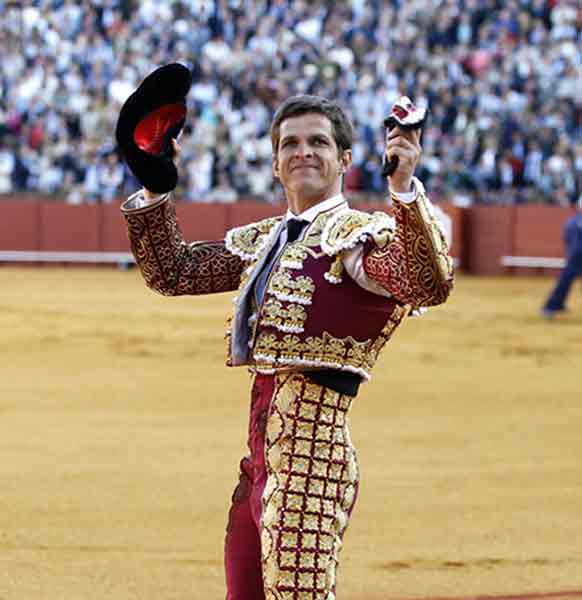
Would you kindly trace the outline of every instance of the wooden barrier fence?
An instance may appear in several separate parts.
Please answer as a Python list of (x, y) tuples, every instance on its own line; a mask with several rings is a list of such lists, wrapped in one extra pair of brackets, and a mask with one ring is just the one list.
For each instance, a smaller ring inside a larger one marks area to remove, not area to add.
[[(118, 204), (96, 204), (75, 206), (49, 200), (4, 198), (0, 203), (0, 262), (23, 262), (44, 263), (49, 262), (124, 263), (132, 261), (124, 223)], [(467, 273), (494, 275), (506, 273), (543, 272), (559, 268), (563, 263), (562, 227), (567, 218), (573, 214), (573, 209), (535, 205), (504, 207), (480, 206), (465, 208), (444, 204), (440, 206), (452, 218), (453, 228), (452, 253), (459, 267)], [(284, 213), (284, 206), (246, 201), (233, 204), (200, 204), (178, 203), (177, 209), (181, 227), (186, 240), (219, 239), (232, 227)], [(368, 211), (387, 210), (387, 206), (380, 204), (357, 204), (358, 208)]]

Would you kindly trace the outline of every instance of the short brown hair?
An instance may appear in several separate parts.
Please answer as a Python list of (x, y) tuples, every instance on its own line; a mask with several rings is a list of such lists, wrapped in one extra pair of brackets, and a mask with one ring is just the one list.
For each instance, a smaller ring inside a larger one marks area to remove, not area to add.
[(345, 150), (351, 149), (353, 141), (353, 129), (350, 120), (339, 105), (323, 97), (311, 95), (297, 95), (289, 98), (282, 103), (276, 111), (271, 124), (270, 131), (273, 155), (277, 153), (280, 137), (280, 128), (283, 121), (289, 118), (300, 116), (309, 113), (316, 113), (321, 114), (328, 118), (331, 123), (333, 136), (340, 154)]

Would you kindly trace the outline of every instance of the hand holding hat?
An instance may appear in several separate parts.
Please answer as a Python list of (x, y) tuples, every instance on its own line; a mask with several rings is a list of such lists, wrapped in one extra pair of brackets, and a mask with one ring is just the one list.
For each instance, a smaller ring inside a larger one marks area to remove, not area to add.
[(173, 159), (175, 152), (173, 139), (177, 137), (185, 123), (187, 113), (186, 98), (191, 86), (192, 78), (190, 70), (179, 63), (171, 63), (157, 69), (145, 78), (136, 90), (127, 100), (121, 109), (116, 128), (116, 140), (124, 160), (137, 179), (146, 190), (158, 194), (165, 193), (175, 188), (178, 180), (178, 172)]
[[(427, 110), (423, 108), (416, 107), (408, 97), (402, 96), (393, 106), (390, 114), (384, 121), (384, 125), (387, 130), (389, 138), (394, 138), (393, 130), (398, 127), (402, 132), (420, 131), (425, 122)], [(398, 167), (399, 161), (399, 157), (396, 155), (386, 156), (385, 154), (382, 173), (383, 177), (392, 176)], [(415, 139), (420, 137), (420, 133), (413, 137)], [(419, 139), (415, 141), (419, 142)]]

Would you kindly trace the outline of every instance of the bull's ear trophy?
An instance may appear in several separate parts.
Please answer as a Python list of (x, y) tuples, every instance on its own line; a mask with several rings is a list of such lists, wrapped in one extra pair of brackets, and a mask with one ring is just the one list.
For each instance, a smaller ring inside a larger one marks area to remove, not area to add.
[[(405, 130), (412, 130), (422, 128), (426, 120), (427, 112), (425, 108), (417, 108), (408, 97), (402, 96), (393, 106), (390, 114), (383, 122), (385, 129), (390, 130), (397, 126)], [(383, 160), (382, 176), (387, 177), (392, 175), (398, 167), (399, 160), (398, 156), (388, 157), (384, 155)]]
[(149, 191), (160, 194), (173, 190), (177, 185), (178, 173), (173, 160), (172, 139), (177, 137), (186, 121), (187, 111), (186, 97), (192, 84), (192, 74), (188, 68), (178, 63), (171, 63), (157, 69), (147, 76), (125, 102), (119, 114), (115, 135), (120, 154), (140, 184)]

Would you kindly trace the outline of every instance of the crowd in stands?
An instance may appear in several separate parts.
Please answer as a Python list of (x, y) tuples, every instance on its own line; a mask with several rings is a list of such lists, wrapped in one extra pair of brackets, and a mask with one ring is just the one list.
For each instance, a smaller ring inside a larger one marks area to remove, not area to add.
[(581, 192), (582, 157), (580, 107), (582, 98), (580, 48), (580, 11), (577, 0), (96, 0), (0, 0), (0, 194), (30, 191), (65, 198), (71, 203), (110, 202), (135, 190), (138, 186), (118, 155), (113, 134), (121, 104), (147, 74), (161, 64), (178, 61), (193, 69), (194, 83), (189, 96), (188, 121), (180, 140), (183, 149), (179, 198), (191, 202), (234, 201), (248, 197), (280, 202), (281, 192), (272, 176), (269, 124), (274, 110), (284, 98), (297, 93), (314, 93), (337, 99), (355, 122), (354, 166), (346, 178), (346, 188), (354, 198), (385, 193), (386, 185), (380, 174), (384, 134), (382, 123), (395, 100), (403, 94), (429, 109), (419, 175), (435, 197), (463, 204), (477, 202), (512, 203), (539, 201), (561, 205), (575, 203)]

